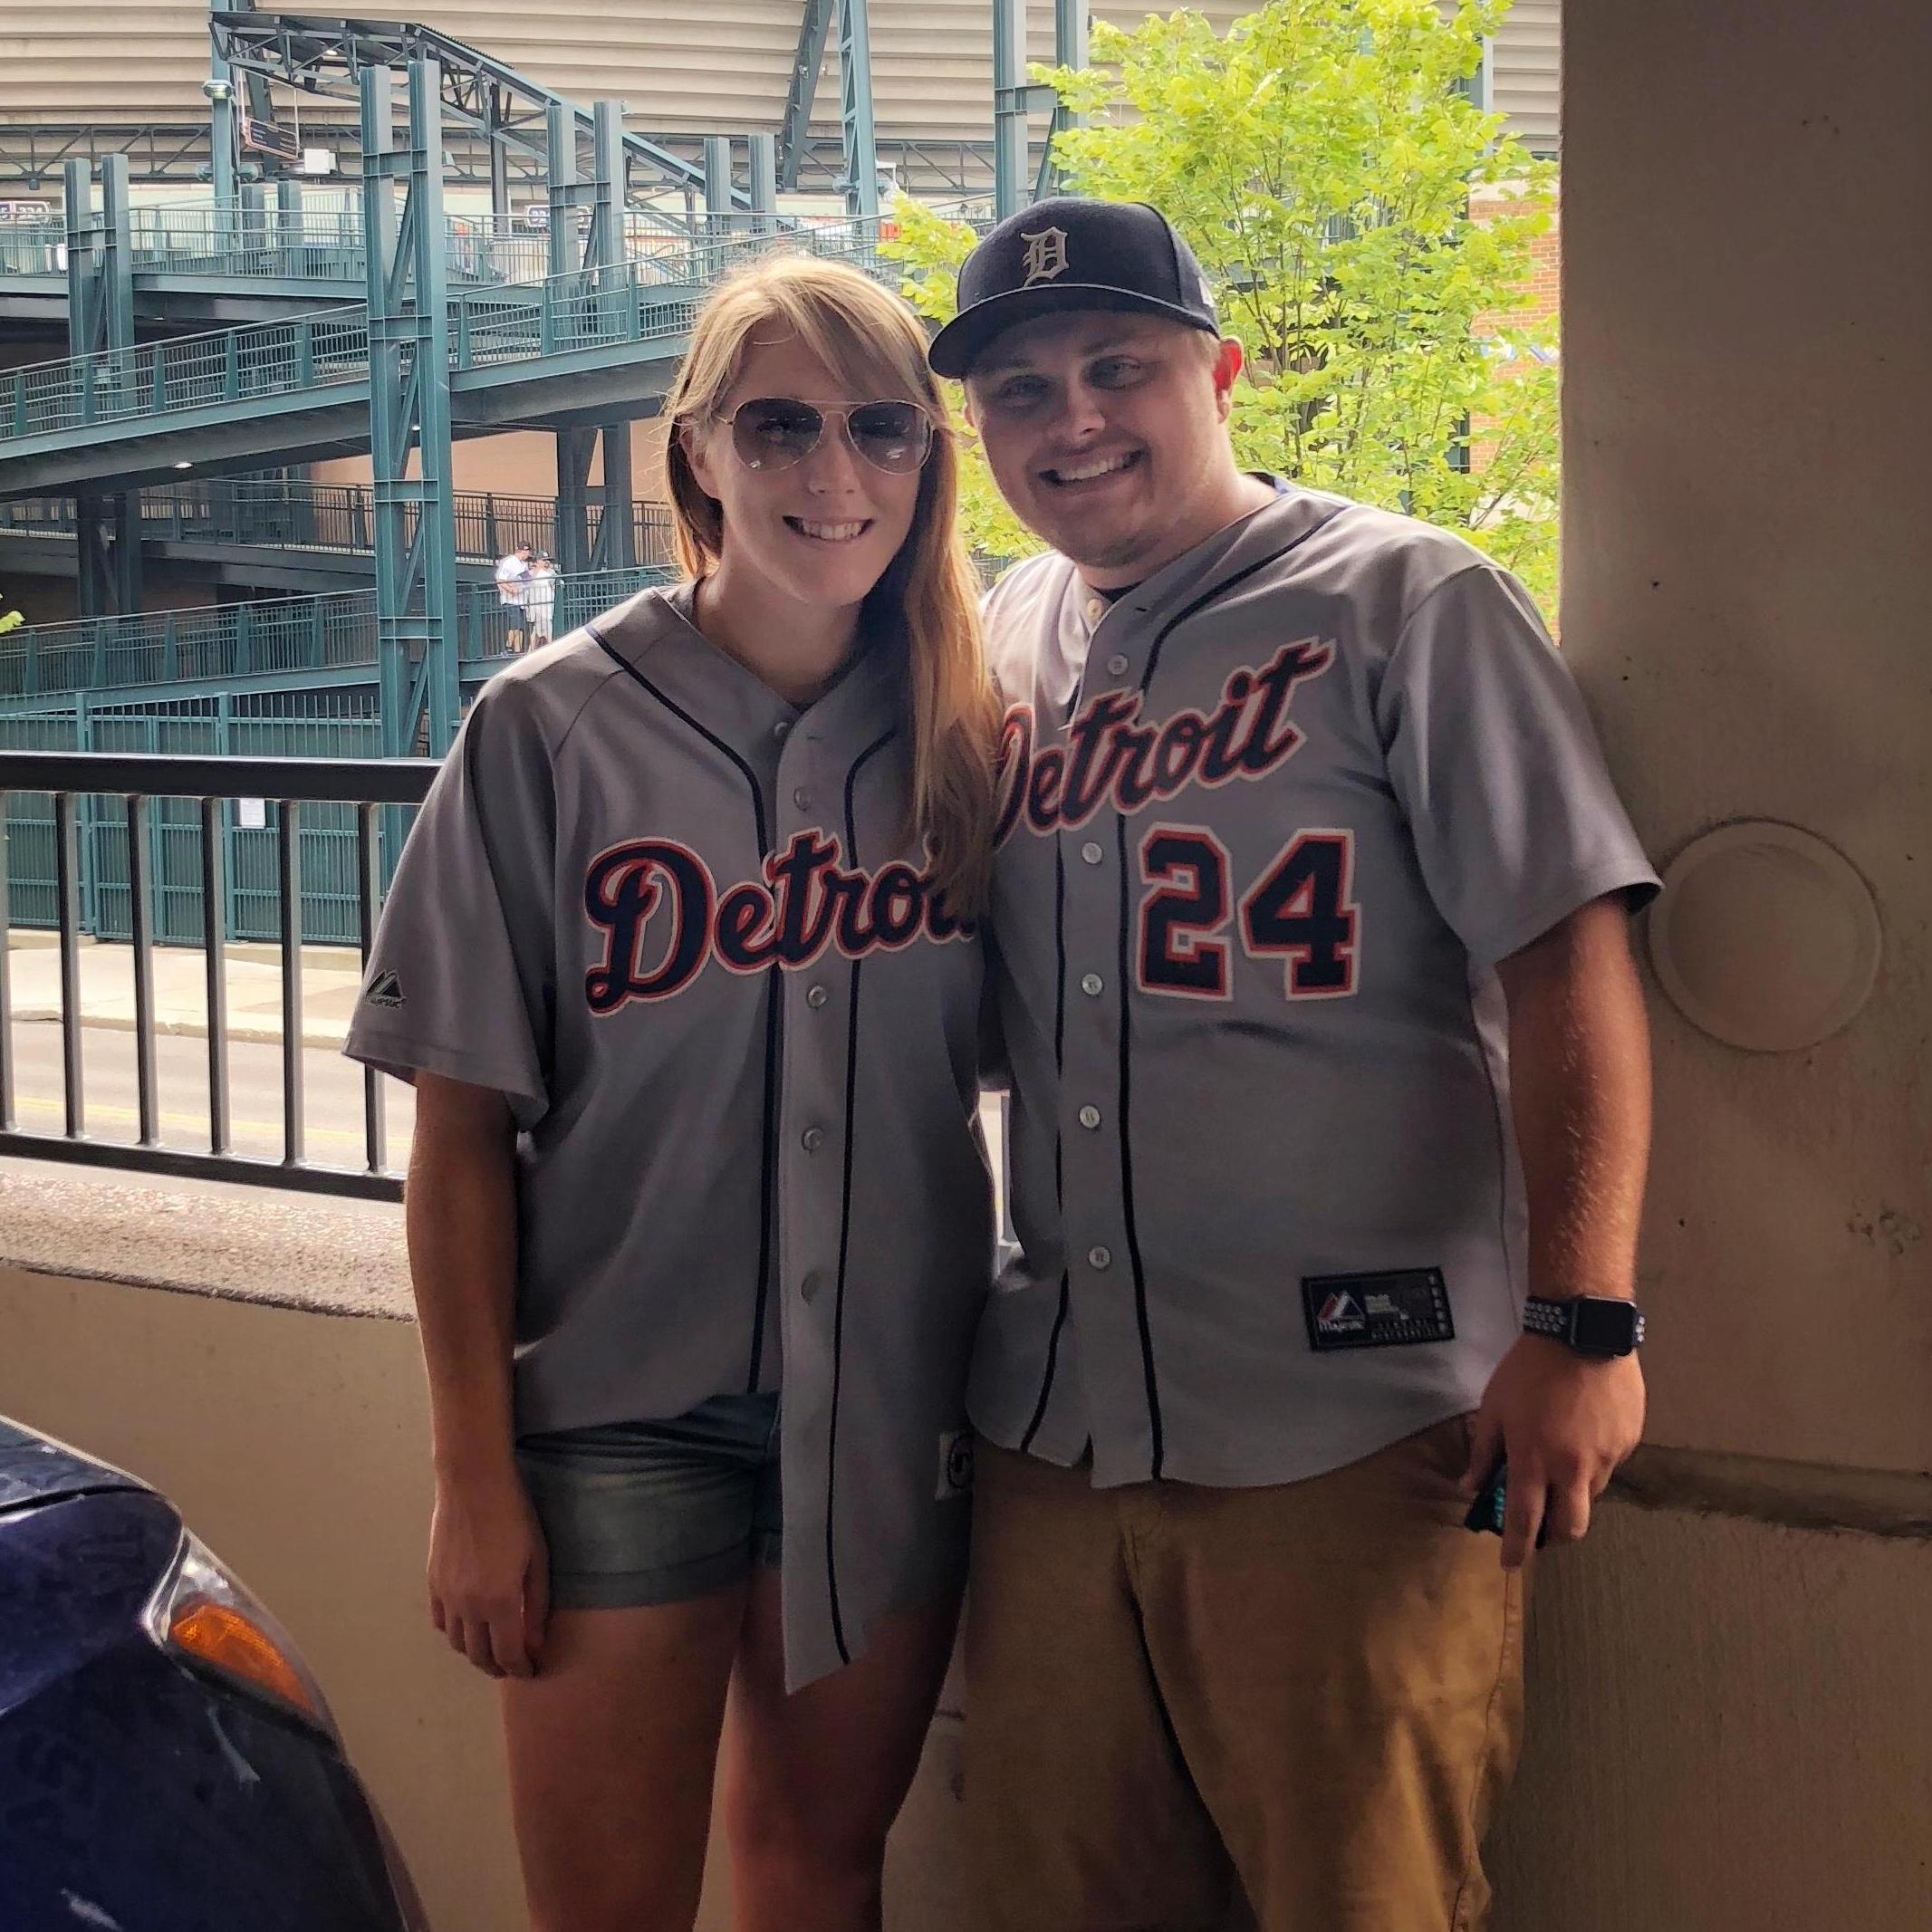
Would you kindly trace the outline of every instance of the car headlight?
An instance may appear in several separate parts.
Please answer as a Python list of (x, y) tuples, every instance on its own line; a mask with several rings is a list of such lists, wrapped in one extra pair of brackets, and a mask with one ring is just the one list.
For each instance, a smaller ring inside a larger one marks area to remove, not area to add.
[(323, 1732), (341, 1748), (341, 1736), (322, 1692), (290, 1639), (266, 1610), (193, 1534), (184, 1530), (175, 1561), (146, 1606), (141, 1621), (153, 1642), (168, 1652)]

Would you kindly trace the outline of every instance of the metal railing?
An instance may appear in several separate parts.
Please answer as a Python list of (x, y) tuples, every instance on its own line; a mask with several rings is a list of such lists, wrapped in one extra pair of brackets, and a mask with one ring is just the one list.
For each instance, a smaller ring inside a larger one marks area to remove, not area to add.
[(364, 380), (369, 370), (366, 306), (356, 303), (295, 319), (183, 336), (17, 369), (0, 380), (0, 446), (6, 438), (95, 427), (214, 406), (234, 405)]
[(0, 227), (0, 276), (63, 276), (65, 270), (65, 230), (59, 223)]
[[(205, 199), (145, 205), (130, 212), (133, 266), (136, 273), (276, 278), (362, 284), (367, 271), (360, 187), (332, 189), (333, 206), (285, 208), (271, 201), (219, 203)], [(447, 272), (459, 283), (539, 282), (549, 274), (547, 223), (521, 215), (447, 213), (445, 216)], [(626, 209), (622, 223), (626, 256), (642, 261), (687, 248), (711, 232), (714, 219), (733, 231), (748, 226), (750, 216), (700, 217), (694, 223), (658, 209)], [(58, 244), (63, 232), (56, 227), (42, 231)], [(21, 249), (22, 260), (32, 260), (32, 249)], [(8, 256), (0, 249), (0, 273)]]
[(131, 258), (134, 273), (337, 282), (359, 288), (364, 284), (366, 258), (359, 205), (288, 210), (271, 205), (197, 203), (149, 205), (130, 210)]
[[(367, 307), (356, 303), (295, 319), (217, 331), (0, 371), (0, 455), (6, 440), (316, 391), (367, 379), (369, 362)], [(847, 263), (895, 284), (899, 271), (880, 255), (878, 222), (854, 222), (780, 235), (724, 236), (603, 269), (573, 271), (528, 283), (457, 291), (451, 295), (451, 369), (463, 371), (601, 347), (658, 343), (668, 356), (689, 331), (700, 291), (757, 255), (786, 249)]]
[[(401, 1177), (389, 1171), (383, 1077), (366, 1069), (363, 1075), (363, 1166), (359, 1171), (315, 1166), (308, 1159), (304, 1072), (302, 888), (303, 809), (351, 807), (355, 819), (358, 935), (365, 967), (380, 905), (387, 848), (400, 844), (401, 808), (420, 804), (437, 769), (432, 760), (274, 759), (0, 751), (0, 824), (14, 795), (35, 794), (50, 801), (57, 900), (63, 1130), (57, 1135), (21, 1131), (15, 1104), (15, 1043), (8, 953), (0, 943), (0, 1153), (395, 1201), (400, 1198)], [(274, 1161), (235, 1151), (229, 1066), (226, 942), (222, 921), (204, 918), (202, 942), (207, 1052), (207, 1149), (163, 1147), (157, 1070), (153, 838), (156, 803), (188, 800), (194, 808), (184, 832), (204, 908), (223, 904), (233, 808), (243, 800), (261, 803), (264, 831), (272, 822), (279, 920), (282, 1158)], [(139, 1139), (132, 1144), (101, 1140), (88, 1134), (77, 830), (83, 799), (114, 802), (123, 823), (130, 923)], [(0, 840), (0, 939), (9, 930), (8, 839)]]
[[(151, 488), (139, 493), (140, 524), (143, 540), (368, 553), (372, 548), (375, 494), (370, 485), (318, 484), (300, 479), (213, 478)], [(562, 548), (556, 498), (487, 491), (455, 493), (457, 556), (473, 563), (493, 562), (524, 543), (555, 554)], [(72, 496), (0, 501), (0, 532), (35, 535), (71, 535), (77, 528), (77, 504)], [(633, 554), (644, 564), (666, 563), (670, 558), (670, 513), (661, 504), (632, 503)], [(603, 508), (593, 491), (589, 507), (590, 542), (596, 543)]]
[[(265, 673), (322, 672), (377, 663), (377, 594), (372, 589), (322, 593), (218, 606), (128, 614), (20, 628), (0, 640), (0, 699), (48, 697), (153, 687), (236, 682)], [(473, 665), (507, 655), (512, 633), (531, 633), (532, 611), (503, 601), (494, 584), (458, 584), (457, 615), (457, 660)], [(646, 585), (669, 577), (668, 567), (652, 564), (560, 576), (555, 580), (551, 635), (560, 636)]]

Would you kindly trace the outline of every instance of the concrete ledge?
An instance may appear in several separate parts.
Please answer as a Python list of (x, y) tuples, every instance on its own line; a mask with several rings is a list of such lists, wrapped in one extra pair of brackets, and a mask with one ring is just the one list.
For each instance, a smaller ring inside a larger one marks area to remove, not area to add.
[(1911, 1472), (1889, 1472), (1648, 1445), (1640, 1447), (1614, 1479), (1613, 1493), (1642, 1508), (1735, 1517), (1793, 1529), (1839, 1531), (1922, 1541), (1932, 1540), (1932, 1475)]
[(167, 1289), (179, 1293), (314, 1312), (414, 1321), (401, 1210), (393, 1205), (192, 1180), (159, 1182), (131, 1175), (24, 1159), (0, 1159), (0, 1262), (30, 1271)]

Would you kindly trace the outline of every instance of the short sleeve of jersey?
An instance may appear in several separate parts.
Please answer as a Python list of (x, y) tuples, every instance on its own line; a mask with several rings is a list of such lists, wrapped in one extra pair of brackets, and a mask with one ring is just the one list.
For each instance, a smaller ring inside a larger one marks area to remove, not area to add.
[(479, 697), (430, 788), (406, 842), (385, 906), (344, 1050), (349, 1056), (403, 1077), (421, 1070), (505, 1093), (521, 1127), (529, 1128), (547, 1106), (550, 1018), (554, 1007), (554, 798), (548, 749), (529, 706), (527, 684), (492, 685)]
[(1479, 966), (1488, 967), (1527, 945), (1592, 899), (1622, 890), (1635, 911), (1659, 886), (1614, 789), (1577, 687), (1522, 586), (1499, 568), (1477, 563), (1457, 572), (1425, 596), (1408, 620), (1379, 688), (1376, 711), (1391, 783), (1409, 823), (1424, 880), (1437, 909)]

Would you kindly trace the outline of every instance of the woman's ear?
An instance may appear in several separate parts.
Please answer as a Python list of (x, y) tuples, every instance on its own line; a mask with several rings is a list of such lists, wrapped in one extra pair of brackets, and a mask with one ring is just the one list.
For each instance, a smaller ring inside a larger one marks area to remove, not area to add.
[(687, 421), (677, 431), (678, 441), (699, 489), (716, 500), (718, 496), (707, 447), (708, 439), (696, 424)]

